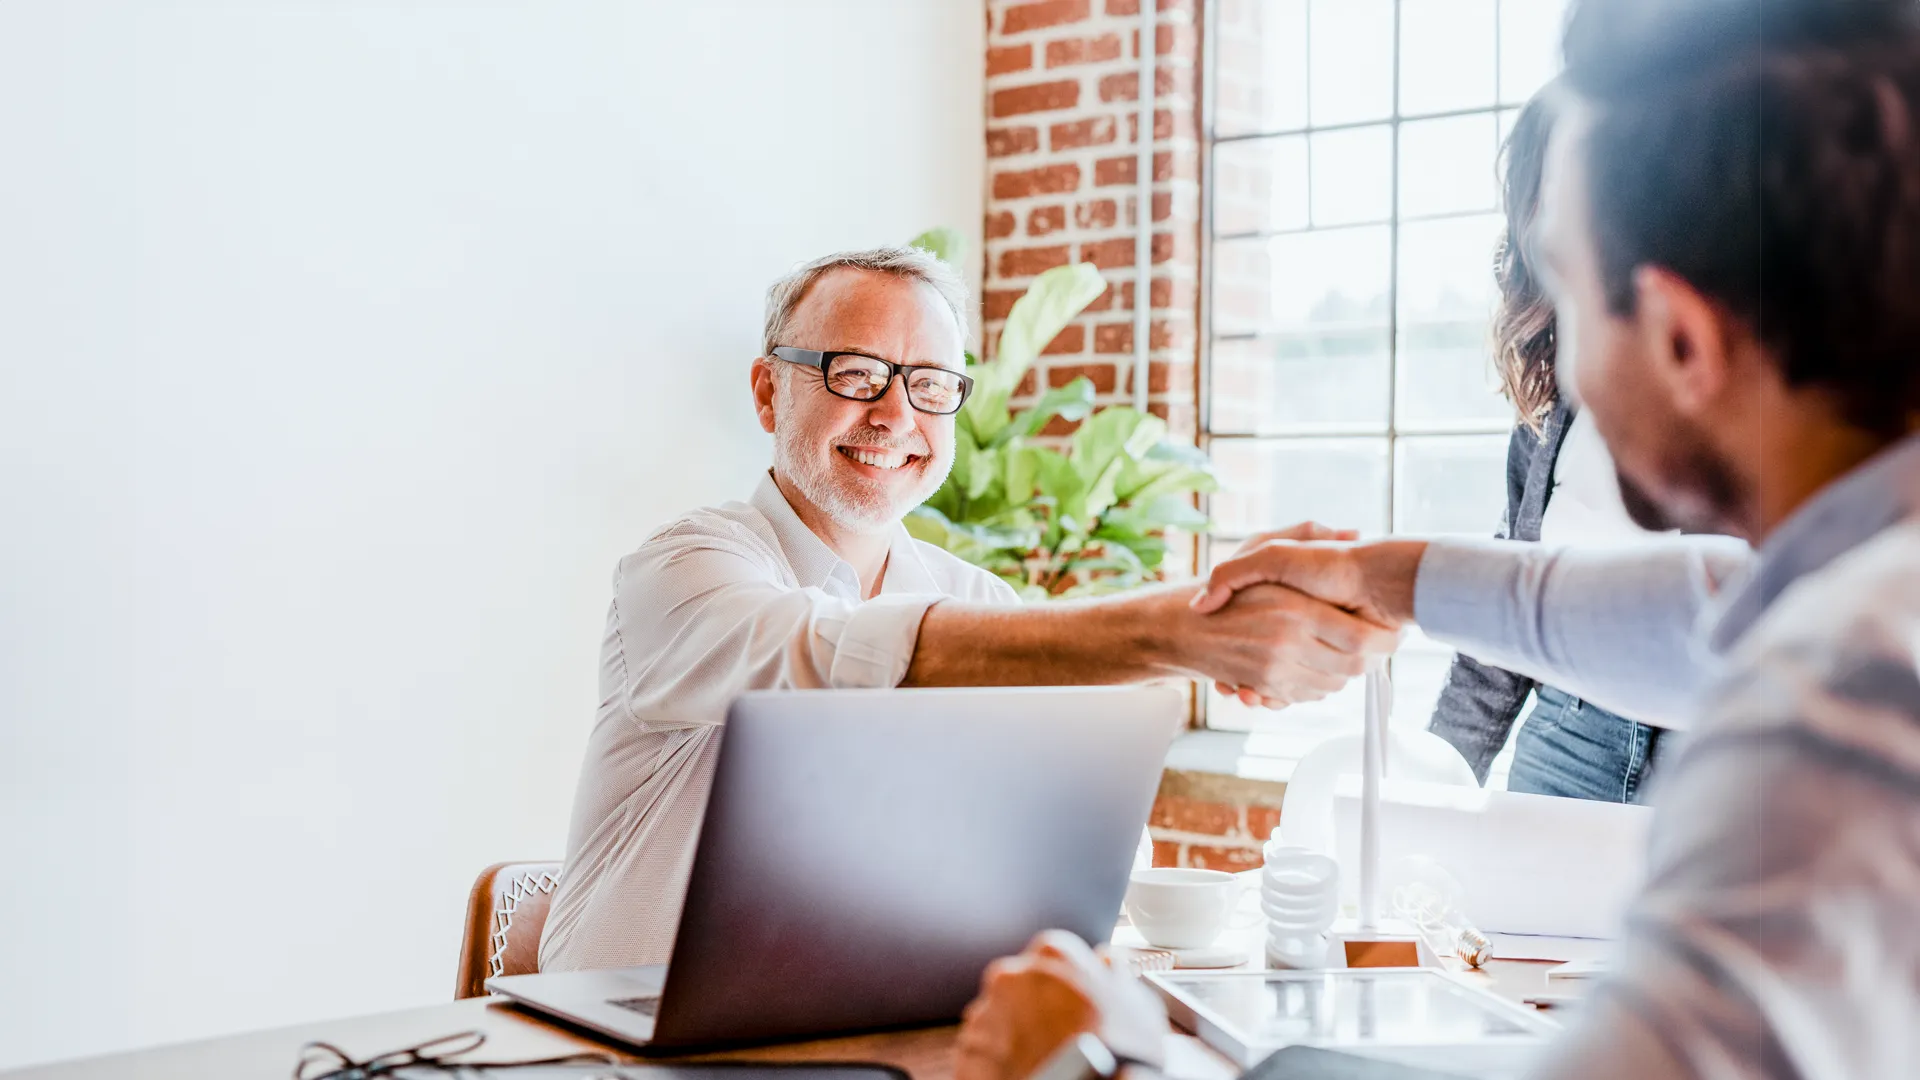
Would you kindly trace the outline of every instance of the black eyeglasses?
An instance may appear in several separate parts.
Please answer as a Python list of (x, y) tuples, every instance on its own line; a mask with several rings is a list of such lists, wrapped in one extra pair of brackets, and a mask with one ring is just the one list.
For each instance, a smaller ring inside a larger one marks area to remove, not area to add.
[(952, 369), (938, 366), (898, 364), (856, 352), (827, 352), (789, 347), (775, 347), (770, 352), (781, 360), (822, 370), (827, 391), (845, 399), (866, 402), (879, 400), (889, 391), (896, 375), (903, 380), (910, 404), (917, 410), (934, 415), (950, 415), (959, 411), (970, 393), (973, 383), (971, 377)]

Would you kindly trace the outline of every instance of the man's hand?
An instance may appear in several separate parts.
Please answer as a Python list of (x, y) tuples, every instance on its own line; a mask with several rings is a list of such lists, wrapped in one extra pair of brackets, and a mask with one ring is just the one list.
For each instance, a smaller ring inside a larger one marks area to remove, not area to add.
[(1422, 541), (1390, 540), (1364, 544), (1302, 542), (1277, 533), (1250, 540), (1233, 558), (1214, 568), (1204, 592), (1195, 601), (1195, 609), (1206, 613), (1222, 609), (1238, 591), (1262, 584), (1281, 585), (1340, 607), (1378, 625), (1397, 629), (1412, 621), (1415, 576), (1427, 545)]
[[(1354, 534), (1327, 536), (1330, 531), (1311, 524), (1252, 537), (1231, 558), (1214, 569), (1206, 589), (1193, 600), (1196, 610), (1213, 613), (1232, 603), (1243, 591), (1278, 584), (1336, 605), (1375, 625), (1397, 630), (1413, 619), (1413, 583), (1426, 544), (1416, 541), (1387, 541), (1364, 545), (1324, 542), (1328, 540), (1351, 540)], [(1244, 705), (1280, 708), (1289, 702), (1271, 697), (1256, 684), (1215, 679), (1218, 692), (1238, 697)]]
[(1020, 956), (996, 961), (984, 973), (980, 995), (966, 1008), (958, 1038), (955, 1080), (1025, 1080), (1071, 1037), (1088, 1031), (1096, 1034), (1118, 1055), (1158, 1065), (1168, 1024), (1158, 999), (1137, 980), (1109, 968), (1080, 938), (1060, 930), (1040, 934)]
[(1161, 646), (1169, 672), (1247, 688), (1272, 709), (1318, 700), (1338, 691), (1363, 672), (1369, 659), (1392, 652), (1399, 645), (1397, 632), (1290, 588), (1267, 585), (1250, 587), (1230, 596), (1226, 603), (1210, 613), (1199, 612), (1192, 605), (1200, 590), (1191, 585), (1142, 592), (1133, 603), (1133, 615)]

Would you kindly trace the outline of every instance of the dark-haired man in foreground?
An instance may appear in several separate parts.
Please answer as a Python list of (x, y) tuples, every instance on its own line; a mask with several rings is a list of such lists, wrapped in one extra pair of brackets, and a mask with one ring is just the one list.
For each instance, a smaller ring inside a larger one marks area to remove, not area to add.
[[(1920, 26), (1911, 3), (1888, 0), (1583, 0), (1565, 39), (1571, 97), (1555, 135), (1535, 241), (1560, 318), (1563, 381), (1593, 415), (1627, 484), (1673, 523), (1745, 536), (1759, 556), (1736, 577), (1694, 545), (1611, 557), (1517, 550), (1496, 544), (1389, 541), (1359, 546), (1270, 544), (1218, 568), (1203, 607), (1255, 582), (1284, 583), (1393, 625), (1410, 623), (1490, 663), (1607, 694), (1697, 692), (1695, 738), (1663, 781), (1648, 881), (1631, 914), (1616, 972), (1577, 1013), (1572, 1030), (1540, 1065), (1544, 1077), (1728, 1077), (1883, 1078), (1920, 1076), (1920, 440)], [(1053, 939), (992, 971), (963, 1033), (962, 1080), (1021, 1076), (1075, 1030), (1138, 1042), (1137, 998), (1072, 943)], [(1693, 615), (1703, 615), (1694, 651), (1674, 646)]]

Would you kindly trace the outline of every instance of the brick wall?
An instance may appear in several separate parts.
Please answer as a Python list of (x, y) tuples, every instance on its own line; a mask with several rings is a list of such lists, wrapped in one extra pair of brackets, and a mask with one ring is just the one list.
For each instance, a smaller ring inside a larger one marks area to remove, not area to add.
[(1262, 865), (1261, 848), (1279, 822), (1284, 784), (1217, 774), (1171, 769), (1164, 772), (1149, 824), (1154, 843), (1154, 865), (1238, 871)]
[[(1133, 396), (1133, 300), (1135, 253), (1139, 0), (987, 0), (988, 35), (986, 60), (988, 195), (985, 211), (984, 349), (990, 359), (1004, 315), (1037, 273), (1074, 261), (1092, 261), (1109, 281), (1109, 290), (1050, 346), (1015, 404), (1026, 404), (1041, 386), (1061, 386), (1084, 374), (1092, 380), (1103, 404), (1130, 403)], [(1168, 420), (1174, 438), (1193, 438), (1196, 432), (1199, 199), (1199, 0), (1158, 0), (1153, 132), (1154, 161), (1149, 408)], [(1061, 434), (1072, 429), (1062, 423), (1048, 433)]]

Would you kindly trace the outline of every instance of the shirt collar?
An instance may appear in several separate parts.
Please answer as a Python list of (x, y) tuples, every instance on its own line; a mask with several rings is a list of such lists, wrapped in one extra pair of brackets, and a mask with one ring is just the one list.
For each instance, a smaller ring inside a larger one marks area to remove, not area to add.
[(1804, 577), (1814, 574), (1892, 525), (1920, 513), (1920, 436), (1908, 436), (1827, 486), (1789, 517), (1761, 547), (1755, 569), (1732, 593), (1713, 621), (1710, 642), (1715, 653), (1730, 649), (1787, 589)]
[[(749, 502), (767, 520), (801, 587), (822, 587), (838, 573), (848, 585), (858, 590), (858, 574), (804, 523), (792, 507), (769, 472), (763, 476)], [(919, 593), (940, 591), (908, 532), (898, 523), (892, 529), (888, 561), (880, 593), (912, 592)]]

